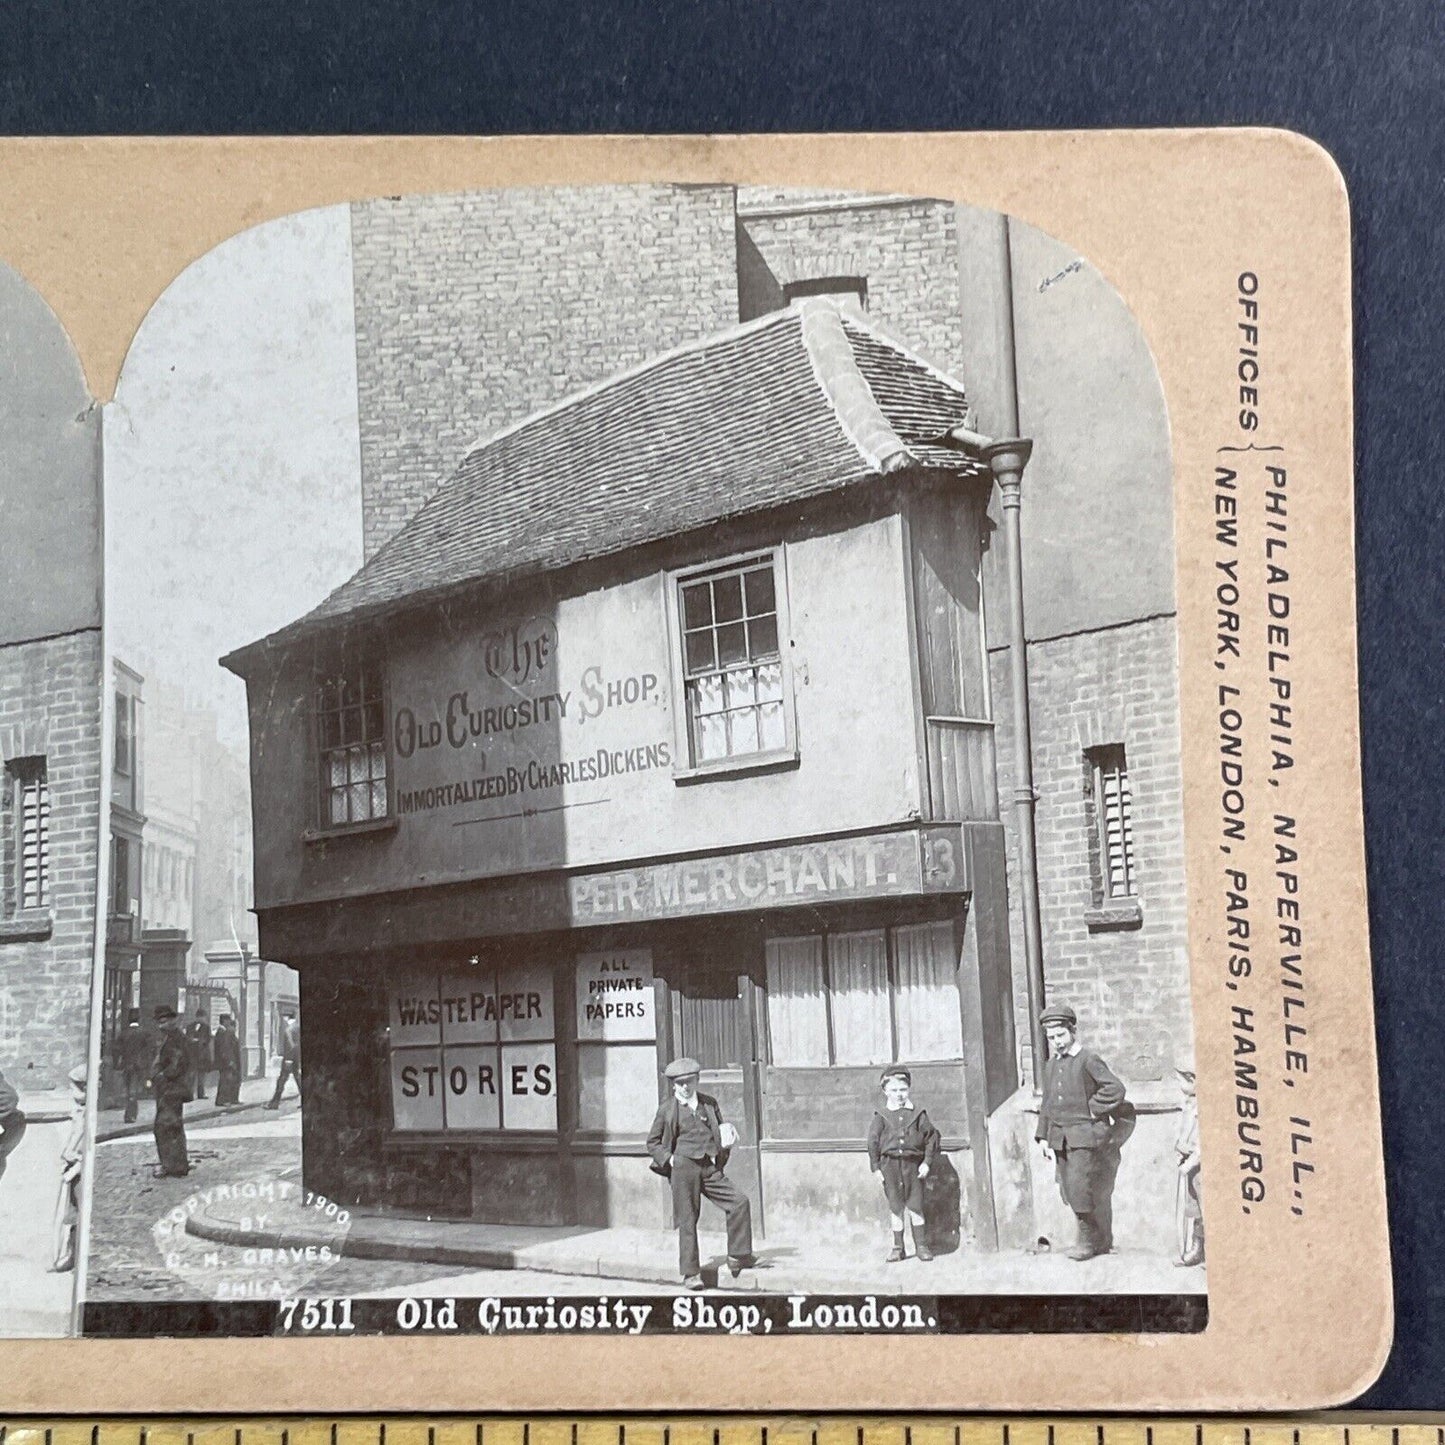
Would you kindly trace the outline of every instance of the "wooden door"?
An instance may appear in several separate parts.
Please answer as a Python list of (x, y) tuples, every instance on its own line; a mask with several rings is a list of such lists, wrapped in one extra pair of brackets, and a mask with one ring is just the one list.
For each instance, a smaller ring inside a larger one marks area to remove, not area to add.
[[(747, 1193), (752, 1205), (754, 1233), (761, 1234), (763, 1217), (759, 1142), (761, 1127), (758, 1087), (758, 1049), (753, 1004), (752, 975), (736, 966), (695, 957), (667, 962), (662, 969), (668, 988), (669, 1057), (692, 1056), (702, 1065), (700, 1091), (716, 1098), (724, 1119), (733, 1123), (740, 1136), (727, 1165), (728, 1177)], [(722, 1227), (721, 1214), (712, 1205), (704, 1205), (703, 1227), (714, 1231)]]

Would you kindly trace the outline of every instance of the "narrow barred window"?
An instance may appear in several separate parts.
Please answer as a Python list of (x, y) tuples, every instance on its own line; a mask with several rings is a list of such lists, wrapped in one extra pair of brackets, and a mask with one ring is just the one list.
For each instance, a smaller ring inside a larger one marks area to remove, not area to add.
[(1093, 778), (1094, 816), (1102, 892), (1105, 899), (1132, 898), (1137, 893), (1133, 841), (1132, 796), (1125, 752), (1122, 744), (1092, 749), (1089, 754)]
[(13, 768), (16, 799), (18, 872), (16, 893), (20, 908), (37, 908), (47, 906), (49, 899), (49, 821), (50, 807), (45, 758), (31, 758), (17, 761)]

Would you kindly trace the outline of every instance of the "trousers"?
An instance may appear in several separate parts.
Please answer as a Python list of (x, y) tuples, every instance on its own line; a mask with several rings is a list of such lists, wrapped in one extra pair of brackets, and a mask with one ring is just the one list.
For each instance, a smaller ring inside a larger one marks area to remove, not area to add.
[(918, 1172), (920, 1161), (884, 1156), (881, 1160), (881, 1172), (884, 1190), (890, 1212), (896, 1216), (901, 1216), (906, 1209), (918, 1215), (923, 1213), (923, 1184)]
[(299, 1068), (295, 1061), (283, 1057), (274, 1092), (268, 1107), (278, 1107), (282, 1099), (282, 1094), (288, 1079), (295, 1079), (299, 1096), (301, 1086)]
[(1113, 1247), (1112, 1222), (1112, 1195), (1120, 1163), (1120, 1151), (1116, 1145), (1105, 1144), (1093, 1147), (1061, 1148), (1055, 1153), (1056, 1177), (1063, 1200), (1075, 1214), (1084, 1228), (1092, 1233), (1094, 1245), (1105, 1252)]
[(160, 1165), (163, 1174), (184, 1175), (190, 1171), (183, 1115), (183, 1099), (173, 1094), (165, 1094), (157, 1098), (153, 1132)]
[(125, 1097), (125, 1106), (124, 1121), (128, 1123), (136, 1122), (138, 1114), (138, 1102), (144, 1090), (146, 1081), (144, 1070), (125, 1070), (124, 1075)]
[(750, 1202), (744, 1193), (733, 1184), (711, 1158), (700, 1161), (676, 1154), (672, 1161), (671, 1181), (675, 1222), (678, 1230), (680, 1272), (685, 1277), (699, 1274), (701, 1270), (697, 1230), (701, 1201), (704, 1196), (724, 1210), (726, 1220), (729, 1258), (749, 1258), (753, 1252)]

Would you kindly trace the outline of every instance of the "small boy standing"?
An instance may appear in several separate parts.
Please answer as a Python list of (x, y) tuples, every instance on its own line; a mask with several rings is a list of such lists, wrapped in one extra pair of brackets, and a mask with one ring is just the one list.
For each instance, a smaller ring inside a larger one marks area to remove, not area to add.
[(887, 1262), (904, 1260), (904, 1216), (911, 1222), (916, 1256), (926, 1262), (934, 1257), (923, 1235), (923, 1181), (936, 1163), (941, 1137), (924, 1110), (914, 1105), (911, 1099), (911, 1074), (904, 1066), (896, 1065), (885, 1070), (880, 1081), (886, 1101), (871, 1122), (867, 1142), (871, 1170), (880, 1176), (890, 1212), (894, 1240)]

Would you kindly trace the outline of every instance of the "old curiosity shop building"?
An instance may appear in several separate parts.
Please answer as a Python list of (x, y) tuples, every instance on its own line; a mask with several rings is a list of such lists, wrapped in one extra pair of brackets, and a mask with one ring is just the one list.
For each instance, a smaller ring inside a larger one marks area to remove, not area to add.
[[(497, 1222), (667, 1225), (670, 1204), (641, 1147), (667, 1057), (691, 1053), (742, 1137), (731, 1166), (767, 1236), (877, 1225), (882, 1204), (862, 1147), (882, 1062), (907, 1061), (947, 1151), (930, 1187), (931, 1229), (972, 1249), (1015, 1248), (1063, 1225), (1050, 1174), (1031, 1147), (1042, 1001), (1068, 998), (1143, 1110), (1115, 1198), (1121, 1247), (1167, 1248), (1173, 1187), (1174, 1061), (1189, 1051), (1167, 427), (1149, 354), (1117, 296), (1062, 246), (991, 213), (904, 197), (865, 202), (661, 187), (563, 193), (622, 233), (636, 213), (721, 229), (723, 313), (633, 340), (642, 357), (595, 342), (569, 373), (565, 324), (552, 327), (555, 396), (527, 395), (436, 487), (417, 487), (417, 460), (368, 439), (367, 385), (420, 362), (362, 302), (378, 247), (403, 234), (418, 271), (426, 199), (355, 211), (367, 564), (306, 617), (224, 660), (249, 687), (260, 950), (300, 969), (305, 1069), (304, 1164), (307, 1186), (349, 1204)], [(927, 292), (950, 367), (923, 360), (890, 312), (903, 285)], [(853, 275), (901, 227), (942, 242), (909, 273)], [(548, 280), (557, 317), (577, 313), (561, 261)], [(618, 315), (649, 300), (611, 277)], [(805, 252), (814, 275), (785, 272)]]

